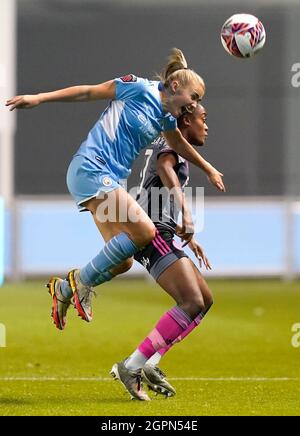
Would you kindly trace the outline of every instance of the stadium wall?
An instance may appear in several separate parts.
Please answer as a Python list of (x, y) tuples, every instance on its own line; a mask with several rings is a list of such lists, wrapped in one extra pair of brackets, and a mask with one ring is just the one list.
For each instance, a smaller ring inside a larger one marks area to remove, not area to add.
[[(171, 48), (177, 46), (183, 50), (190, 65), (204, 77), (207, 87), (204, 103), (208, 111), (209, 137), (207, 144), (201, 151), (204, 157), (225, 174), (227, 191), (233, 196), (280, 196), (285, 194), (286, 172), (292, 166), (285, 162), (287, 135), (285, 113), (288, 92), (298, 93), (290, 86), (291, 63), (298, 62), (297, 56), (287, 59), (287, 52), (293, 41), (286, 40), (289, 24), (295, 27), (294, 33), (298, 35), (298, 25), (288, 22), (289, 9), (285, 4), (277, 5), (245, 0), (242, 8), (240, 2), (218, 2), (218, 8), (214, 7), (207, 1), (176, 2), (176, 8), (163, 1), (89, 0), (85, 2), (75, 0), (18, 0), (17, 93), (34, 93), (84, 83), (97, 83), (130, 73), (143, 77), (153, 78), (163, 66)], [(34, 111), (18, 111), (17, 128), (15, 139), (15, 191), (17, 195), (53, 195), (68, 194), (64, 176), (70, 160), (107, 104), (101, 101), (86, 103), (76, 103), (43, 105)], [(260, 17), (266, 28), (267, 42), (263, 52), (250, 62), (234, 59), (225, 52), (220, 41), (220, 29), (226, 18), (241, 9)], [(195, 167), (191, 166), (191, 186), (203, 186), (206, 179)], [(129, 185), (137, 186), (143, 155), (135, 163)], [(209, 196), (218, 196), (214, 187), (207, 185), (206, 191)], [(293, 142), (290, 161), (295, 162), (294, 155), (298, 144)], [(293, 173), (288, 183), (297, 186), (298, 177)], [(290, 12), (299, 19), (300, 7)], [(290, 117), (288, 128), (294, 121)], [(300, 195), (299, 188), (294, 195)]]
[(5, 261), (4, 260), (5, 246), (1, 241), (5, 240), (4, 234), (5, 236), (5, 215), (4, 202), (2, 198), (0, 196), (0, 287), (3, 282), (4, 278)]
[[(222, 201), (210, 199), (205, 200), (204, 227), (202, 232), (196, 234), (196, 238), (205, 249), (206, 253), (212, 264), (213, 270), (204, 274), (211, 276), (281, 276), (289, 278), (300, 274), (300, 201), (291, 201), (261, 197), (249, 200), (233, 198)], [(61, 197), (45, 199), (26, 197), (18, 199), (15, 210), (16, 216), (15, 226), (11, 222), (11, 214), (7, 209), (5, 223), (5, 275), (10, 278), (15, 277), (22, 278), (29, 276), (56, 274), (65, 274), (69, 269), (86, 264), (103, 246), (103, 241), (96, 229), (89, 213), (78, 213), (72, 201)], [(129, 274), (142, 274), (146, 272), (136, 262)], [(12, 241), (18, 239), (18, 249), (13, 259)], [(17, 232), (13, 239), (13, 231)]]

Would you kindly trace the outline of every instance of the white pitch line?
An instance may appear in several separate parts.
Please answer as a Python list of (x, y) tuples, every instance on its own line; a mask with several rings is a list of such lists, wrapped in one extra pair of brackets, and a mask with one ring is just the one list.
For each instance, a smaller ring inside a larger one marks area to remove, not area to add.
[[(170, 377), (169, 380), (176, 381), (201, 381), (205, 382), (210, 381), (214, 381), (218, 382), (223, 381), (251, 381), (255, 382), (280, 381), (300, 381), (300, 378), (280, 377), (221, 377), (216, 378), (210, 377)], [(38, 382), (53, 381), (66, 382), (85, 381), (100, 382), (115, 381), (111, 378), (105, 377), (0, 377), (0, 382), (9, 381), (29, 381)]]
[(217, 378), (203, 377), (204, 378), (198, 377), (178, 377), (176, 378), (169, 378), (169, 380), (174, 380), (195, 381), (259, 381), (300, 381), (300, 378), (278, 377), (269, 377), (271, 378), (265, 377), (221, 377)]

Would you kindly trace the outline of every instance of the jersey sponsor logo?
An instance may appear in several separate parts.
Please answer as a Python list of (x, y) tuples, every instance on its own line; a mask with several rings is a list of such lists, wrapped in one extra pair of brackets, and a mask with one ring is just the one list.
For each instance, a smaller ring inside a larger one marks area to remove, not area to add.
[(120, 78), (123, 82), (127, 83), (128, 82), (135, 82), (137, 81), (137, 77), (132, 74), (127, 74), (129, 75), (126, 75)]
[(140, 123), (139, 128), (143, 135), (144, 135), (149, 138), (149, 143), (151, 143), (155, 137), (156, 138), (159, 134), (159, 132), (149, 119), (143, 113), (139, 113), (137, 116), (137, 120), (138, 119)]
[(147, 119), (145, 115), (141, 113), (140, 112), (137, 116), (137, 117), (142, 124), (146, 124), (147, 123)]

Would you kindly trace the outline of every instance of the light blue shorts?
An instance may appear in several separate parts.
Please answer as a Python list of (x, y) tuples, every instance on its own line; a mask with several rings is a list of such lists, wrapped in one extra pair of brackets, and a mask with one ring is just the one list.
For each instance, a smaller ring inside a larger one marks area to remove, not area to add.
[(97, 167), (92, 165), (90, 161), (83, 156), (78, 155), (73, 157), (67, 172), (67, 185), (70, 193), (73, 197), (78, 207), (79, 211), (84, 211), (88, 210), (81, 204), (88, 200), (96, 197), (102, 192), (107, 193), (121, 187), (117, 178), (105, 165)]

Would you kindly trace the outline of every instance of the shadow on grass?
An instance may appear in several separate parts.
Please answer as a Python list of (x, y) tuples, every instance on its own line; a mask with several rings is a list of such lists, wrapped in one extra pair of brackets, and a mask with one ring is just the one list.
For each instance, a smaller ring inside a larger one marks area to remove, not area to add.
[(35, 403), (35, 401), (21, 398), (5, 397), (1, 397), (0, 400), (0, 406), (3, 405), (14, 405), (18, 406), (25, 405), (31, 405)]

